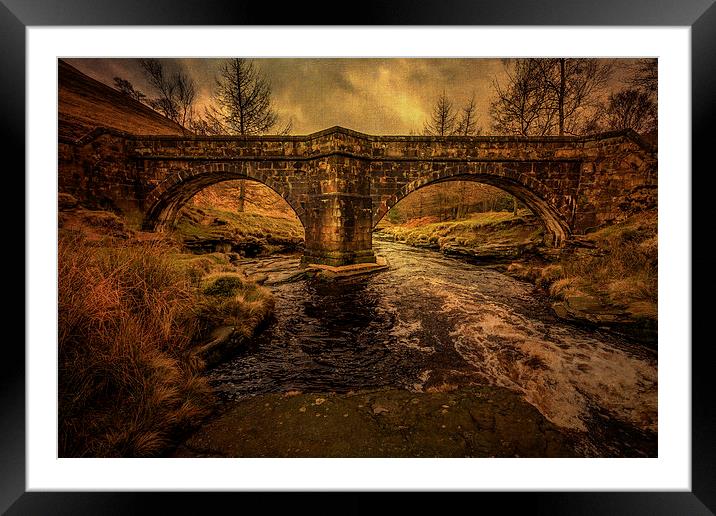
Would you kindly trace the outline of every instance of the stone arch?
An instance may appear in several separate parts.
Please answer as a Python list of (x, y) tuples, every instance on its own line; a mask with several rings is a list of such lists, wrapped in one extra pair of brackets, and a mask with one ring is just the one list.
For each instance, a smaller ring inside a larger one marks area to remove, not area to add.
[(406, 184), (395, 194), (386, 199), (374, 210), (373, 221), (374, 229), (391, 208), (401, 200), (420, 188), (449, 181), (473, 181), (497, 187), (513, 195), (529, 208), (541, 220), (546, 232), (546, 244), (554, 246), (560, 246), (571, 236), (571, 229), (566, 219), (556, 208), (550, 200), (553, 195), (549, 188), (535, 178), (503, 167), (492, 173), (483, 170), (469, 171), (461, 167), (456, 170), (447, 168), (438, 172), (432, 172), (430, 177), (416, 179)]
[(282, 197), (292, 209), (305, 229), (304, 210), (295, 198), (284, 187), (268, 174), (256, 170), (249, 162), (239, 163), (209, 163), (170, 173), (167, 178), (155, 187), (146, 198), (144, 204), (146, 208), (143, 224), (143, 228), (147, 230), (158, 230), (175, 225), (180, 210), (196, 193), (205, 188), (224, 181), (243, 179), (256, 181), (268, 187)]

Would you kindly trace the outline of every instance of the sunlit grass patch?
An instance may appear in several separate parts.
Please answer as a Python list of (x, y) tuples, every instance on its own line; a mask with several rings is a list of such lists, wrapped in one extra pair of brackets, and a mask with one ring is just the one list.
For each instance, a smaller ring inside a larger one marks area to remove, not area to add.
[(409, 221), (401, 225), (382, 225), (380, 230), (391, 235), (399, 241), (414, 245), (441, 248), (454, 245), (466, 247), (478, 247), (487, 243), (507, 243), (524, 244), (541, 242), (543, 231), (539, 223), (531, 219), (530, 213), (526, 210), (521, 210), (518, 215), (508, 212), (494, 212), (472, 213), (466, 218), (458, 220), (438, 222), (429, 217)]
[(174, 231), (179, 237), (194, 239), (220, 239), (237, 242), (255, 240), (265, 245), (290, 243), (297, 245), (304, 239), (303, 227), (297, 218), (262, 213), (242, 212), (234, 212), (213, 208), (195, 208), (187, 205), (182, 211)]

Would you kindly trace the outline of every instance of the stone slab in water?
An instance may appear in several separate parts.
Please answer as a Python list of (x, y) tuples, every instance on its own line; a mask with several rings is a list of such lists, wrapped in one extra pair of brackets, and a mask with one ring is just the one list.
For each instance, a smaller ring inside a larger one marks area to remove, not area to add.
[(300, 394), (290, 393), (258, 396), (229, 404), (223, 413), (198, 431), (174, 451), (173, 456), (180, 457), (568, 457), (576, 456), (570, 439), (516, 393), (500, 387), (472, 386), (449, 392), (418, 393), (395, 389), (376, 390), (345, 394), (320, 393)]
[(310, 270), (317, 271), (319, 276), (327, 278), (336, 278), (349, 277), (371, 273), (387, 269), (389, 265), (385, 257), (377, 256), (375, 263), (364, 263), (341, 266), (334, 266), (318, 264), (311, 264), (306, 267)]

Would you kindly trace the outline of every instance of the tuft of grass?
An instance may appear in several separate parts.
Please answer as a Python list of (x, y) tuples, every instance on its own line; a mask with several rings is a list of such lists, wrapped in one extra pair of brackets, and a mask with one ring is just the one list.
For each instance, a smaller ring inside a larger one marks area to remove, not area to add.
[(237, 268), (232, 265), (229, 256), (224, 253), (215, 252), (198, 255), (197, 254), (177, 253), (171, 253), (169, 256), (177, 265), (185, 271), (192, 285), (196, 287), (200, 285), (203, 278), (211, 273), (221, 271), (233, 271)]
[(537, 277), (536, 282), (537, 286), (544, 288), (548, 288), (551, 283), (560, 279), (564, 278), (564, 271), (562, 265), (558, 264), (552, 264), (548, 265), (542, 269)]
[(210, 274), (203, 278), (203, 294), (211, 296), (218, 296), (227, 297), (235, 295), (239, 291), (246, 289), (249, 282), (243, 273), (231, 273), (225, 272)]
[(59, 455), (65, 457), (138, 457), (158, 455), (175, 434), (196, 424), (209, 413), (213, 397), (205, 379), (200, 376), (200, 365), (191, 359), (190, 349), (197, 324), (193, 314), (195, 299), (185, 273), (167, 255), (166, 246), (156, 242), (109, 248), (89, 246), (82, 236), (64, 236), (59, 239), (58, 256), (59, 434)]
[(197, 304), (197, 315), (199, 323), (199, 335), (204, 339), (215, 327), (230, 326), (235, 328), (237, 332), (245, 337), (249, 337), (255, 333), (256, 329), (272, 315), (274, 310), (274, 298), (269, 290), (250, 281), (242, 273), (214, 273), (209, 275), (202, 280), (202, 297)]
[(550, 296), (560, 299), (564, 299), (566, 296), (573, 295), (578, 295), (581, 293), (578, 287), (578, 281), (574, 278), (562, 278), (555, 281), (549, 285), (548, 289)]

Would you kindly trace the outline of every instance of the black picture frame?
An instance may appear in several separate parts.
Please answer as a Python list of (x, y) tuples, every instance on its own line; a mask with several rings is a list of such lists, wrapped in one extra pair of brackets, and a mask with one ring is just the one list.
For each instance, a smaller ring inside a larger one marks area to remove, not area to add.
[[(624, 4), (622, 0), (523, 2), (519, 0), (430, 0), (417, 4), (406, 0), (357, 4), (345, 12), (337, 2), (294, 3), (277, 9), (267, 3), (219, 0), (210, 4), (204, 0), (0, 0), (0, 97), (3, 107), (3, 144), (5, 155), (20, 158), (15, 170), (24, 170), (25, 127), (25, 29), (29, 26), (136, 25), (280, 25), (301, 23), (311, 25), (550, 25), (687, 26), (691, 28), (692, 114), (692, 169), (707, 173), (709, 146), (713, 146), (716, 105), (716, 7), (713, 0), (636, 0)], [(688, 492), (471, 493), (469, 504), (497, 503), (501, 512), (521, 509), (535, 514), (713, 514), (716, 509), (716, 410), (711, 393), (711, 340), (705, 332), (695, 332), (706, 327), (708, 305), (697, 303), (692, 290), (692, 342), (684, 342), (685, 350), (691, 345), (692, 367), (692, 490)], [(18, 340), (6, 339), (0, 384), (0, 510), (12, 514), (121, 514), (149, 512), (152, 503), (160, 502), (163, 513), (205, 513), (217, 501), (239, 504), (237, 509), (258, 501), (265, 510), (271, 510), (277, 502), (275, 495), (261, 496), (249, 493), (212, 493), (212, 502), (206, 500), (207, 493), (189, 497), (187, 493), (125, 493), (25, 492), (25, 386), (24, 351)], [(380, 504), (375, 493), (351, 493), (340, 502), (340, 508), (315, 499), (318, 494), (303, 493), (290, 502), (296, 507), (312, 507), (314, 512), (357, 513), (367, 511)], [(707, 192), (692, 188), (692, 235), (702, 234), (697, 229), (707, 218), (708, 201), (696, 199)], [(420, 492), (401, 502), (426, 509), (426, 499)], [(692, 246), (692, 265), (704, 271), (705, 260), (694, 259)], [(698, 288), (704, 292), (711, 282), (700, 280)], [(24, 180), (12, 191), (25, 193)]]

